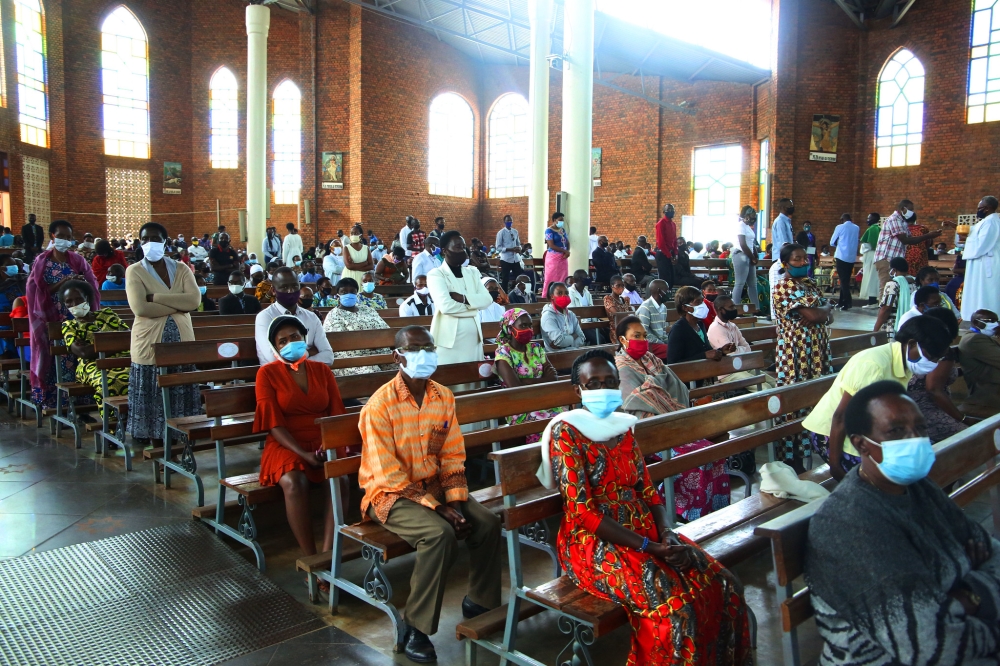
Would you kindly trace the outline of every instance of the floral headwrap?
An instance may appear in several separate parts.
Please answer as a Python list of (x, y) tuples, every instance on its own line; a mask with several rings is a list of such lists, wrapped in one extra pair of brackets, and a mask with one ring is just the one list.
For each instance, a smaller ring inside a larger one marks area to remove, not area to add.
[(526, 309), (514, 307), (508, 310), (502, 315), (500, 323), (500, 330), (497, 338), (498, 342), (509, 343), (513, 340), (513, 334), (514, 322), (523, 315), (528, 315)]

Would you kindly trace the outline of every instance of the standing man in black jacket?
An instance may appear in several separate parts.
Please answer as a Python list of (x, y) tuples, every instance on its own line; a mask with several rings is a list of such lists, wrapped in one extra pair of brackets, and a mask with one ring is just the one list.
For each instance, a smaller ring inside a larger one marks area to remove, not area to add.
[(596, 282), (606, 288), (610, 286), (611, 277), (620, 273), (617, 261), (613, 253), (608, 248), (609, 242), (606, 236), (600, 236), (598, 242), (598, 247), (592, 252), (591, 261), (594, 267), (596, 276)]
[(650, 248), (646, 236), (640, 235), (637, 239), (637, 245), (631, 256), (631, 271), (635, 278), (637, 284), (642, 291), (654, 278), (651, 274), (653, 267), (649, 259)]
[(28, 223), (22, 227), (21, 234), (24, 245), (25, 262), (29, 263), (33, 261), (34, 257), (42, 251), (45, 240), (45, 233), (41, 226), (36, 223), (36, 215), (32, 213), (28, 215)]

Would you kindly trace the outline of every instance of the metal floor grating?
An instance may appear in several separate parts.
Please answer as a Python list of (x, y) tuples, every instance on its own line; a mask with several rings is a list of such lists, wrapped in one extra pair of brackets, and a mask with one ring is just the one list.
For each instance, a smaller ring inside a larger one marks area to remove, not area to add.
[(15, 666), (121, 666), (125, 665), (210, 666), (325, 626), (323, 622), (231, 550), (203, 526), (189, 522), (99, 540), (0, 562), (0, 664)]

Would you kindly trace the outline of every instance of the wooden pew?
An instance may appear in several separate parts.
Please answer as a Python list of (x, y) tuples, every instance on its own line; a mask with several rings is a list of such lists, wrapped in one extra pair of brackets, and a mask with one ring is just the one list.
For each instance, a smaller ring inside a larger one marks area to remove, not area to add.
[[(804, 560), (810, 519), (822, 504), (820, 500), (799, 507), (756, 528), (755, 534), (770, 540), (776, 577), (782, 628), (783, 663), (787, 666), (799, 666), (802, 662), (798, 643), (797, 628), (813, 616), (810, 590), (807, 586), (795, 592), (793, 584), (804, 572)], [(951, 492), (950, 497), (962, 508), (980, 495), (1000, 483), (1000, 466), (997, 459), (998, 450), (995, 442), (1000, 441), (1000, 415), (995, 415), (935, 445), (936, 461), (928, 477), (941, 487), (946, 487), (982, 465), (987, 465), (987, 469), (960, 487)], [(994, 524), (1000, 523), (1000, 513), (994, 496), (993, 509)]]
[[(508, 541), (511, 588), (508, 604), (456, 626), (456, 637), (468, 641), (471, 662), (479, 646), (516, 663), (535, 663), (516, 648), (518, 623), (523, 617), (545, 610), (556, 612), (571, 629), (573, 659), (592, 664), (587, 646), (592, 639), (608, 633), (628, 620), (622, 606), (597, 599), (577, 588), (566, 575), (533, 588), (525, 585), (518, 543)], [(782, 415), (792, 415), (815, 404), (834, 380), (830, 377), (771, 390), (640, 421), (635, 428), (635, 437), (644, 455), (668, 450), (694, 440), (715, 437), (731, 430)], [(752, 538), (753, 526), (793, 508), (787, 501), (758, 494), (678, 528), (677, 532), (694, 541), (729, 568), (767, 546), (765, 540)], [(489, 454), (498, 466), (498, 475), (504, 500), (503, 520), (505, 529), (512, 530), (540, 519), (562, 515), (562, 499), (559, 493), (542, 488), (534, 474), (541, 463), (540, 445), (532, 444)], [(797, 419), (648, 466), (653, 483), (720, 458), (763, 445), (801, 430), (801, 419)], [(805, 473), (804, 478), (830, 484), (827, 467)], [(503, 629), (505, 635), (499, 643), (488, 638)]]
[(98, 333), (94, 334), (94, 345), (99, 357), (96, 364), (102, 375), (102, 392), (104, 407), (101, 428), (95, 432), (95, 448), (106, 457), (110, 446), (120, 447), (124, 451), (126, 471), (133, 471), (133, 448), (125, 433), (128, 411), (128, 395), (111, 397), (108, 393), (108, 371), (131, 366), (130, 356), (123, 354), (131, 349), (131, 331), (114, 332)]
[[(33, 401), (30, 380), (30, 368), (24, 350), (30, 348), (30, 340), (29, 336), (30, 330), (28, 318), (10, 318), (12, 329), (15, 335), (15, 345), (19, 353), (19, 371), (20, 385), (19, 396), (16, 400), (20, 419), (26, 419), (28, 410), (34, 411), (36, 422), (36, 427), (41, 428), (44, 417), (55, 412), (50, 408), (44, 408)], [(54, 423), (49, 422), (50, 433), (54, 433)]]
[[(76, 381), (75, 377), (63, 377), (62, 364), (61, 360), (63, 356), (71, 355), (69, 348), (65, 346), (61, 322), (48, 322), (47, 329), (51, 353), (56, 373), (56, 407), (50, 417), (54, 423), (55, 437), (62, 437), (62, 427), (68, 427), (73, 432), (75, 448), (82, 448), (82, 432), (87, 429), (86, 424), (79, 419), (77, 398), (85, 398), (93, 395), (94, 391), (90, 386)], [(97, 453), (102, 450), (97, 447)], [(92, 411), (88, 409), (82, 411)]]
[[(20, 370), (20, 358), (14, 358), (12, 359), (0, 359), (0, 394), (7, 399), (7, 405), (8, 413), (13, 413), (17, 397), (20, 397), (20, 390), (14, 390), (11, 384), (10, 373)], [(14, 340), (16, 335), (11, 326), (11, 317), (9, 313), (0, 313), (0, 340)]]

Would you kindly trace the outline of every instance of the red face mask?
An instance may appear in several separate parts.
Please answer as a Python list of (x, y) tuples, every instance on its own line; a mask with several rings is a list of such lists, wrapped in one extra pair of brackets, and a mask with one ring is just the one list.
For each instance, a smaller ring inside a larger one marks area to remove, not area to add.
[(560, 310), (563, 310), (571, 304), (571, 298), (567, 295), (565, 296), (557, 296), (552, 299), (552, 302), (555, 307)]
[(648, 352), (649, 346), (648, 340), (642, 339), (628, 339), (625, 348), (626, 353), (635, 360), (638, 360)]
[(514, 339), (518, 342), (524, 344), (530, 342), (533, 337), (534, 332), (532, 328), (524, 329), (513, 328)]

